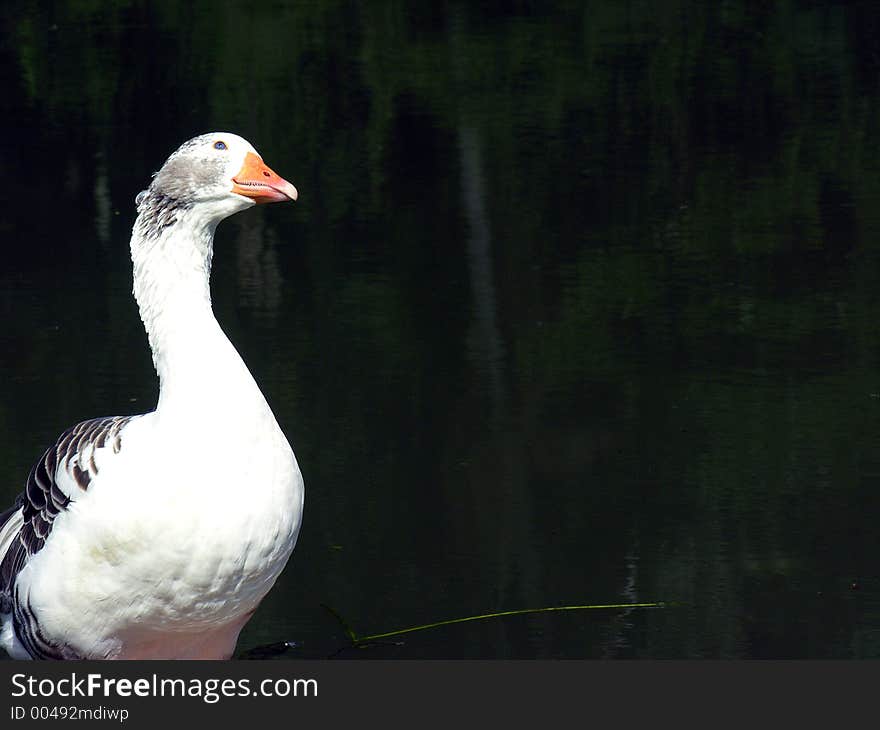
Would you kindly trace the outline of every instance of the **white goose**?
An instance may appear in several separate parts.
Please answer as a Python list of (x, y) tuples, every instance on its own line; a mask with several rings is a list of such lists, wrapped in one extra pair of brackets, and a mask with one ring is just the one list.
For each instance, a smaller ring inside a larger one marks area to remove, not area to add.
[(215, 228), (222, 219), (256, 204), (297, 199), (297, 190), (267, 167), (248, 141), (229, 133), (213, 133), (191, 139), (172, 154), (137, 200), (138, 213), (131, 239), (135, 294), (161, 385), (156, 409), (148, 414), (88, 420), (67, 430), (34, 466), (15, 505), (0, 516), (0, 644), (12, 657), (68, 659), (227, 658), (233, 653), (239, 633), (283, 569), (295, 544), (301, 522), (304, 488), (295, 456), (251, 374), (217, 322), (211, 308), (209, 281)]

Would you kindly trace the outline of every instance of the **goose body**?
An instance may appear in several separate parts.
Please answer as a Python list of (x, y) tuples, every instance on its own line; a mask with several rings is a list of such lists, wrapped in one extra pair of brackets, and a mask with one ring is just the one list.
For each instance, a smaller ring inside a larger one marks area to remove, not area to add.
[(161, 385), (156, 409), (148, 414), (94, 419), (67, 429), (35, 465), (17, 502), (0, 517), (0, 644), (13, 658), (229, 658), (240, 631), (285, 566), (298, 536), (303, 504), (303, 481), (293, 452), (249, 370), (216, 321), (211, 308), (209, 281), (215, 227), (223, 218), (258, 203), (296, 199), (296, 189), (269, 169), (247, 141), (231, 133), (212, 133), (188, 141), (171, 156), (138, 199), (138, 213), (131, 239), (135, 294)]

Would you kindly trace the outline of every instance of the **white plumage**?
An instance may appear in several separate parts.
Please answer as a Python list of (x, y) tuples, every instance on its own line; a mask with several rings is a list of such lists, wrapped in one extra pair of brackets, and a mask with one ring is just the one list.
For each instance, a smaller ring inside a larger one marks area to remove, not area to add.
[(298, 536), (303, 504), (303, 482), (294, 454), (248, 369), (217, 323), (211, 308), (209, 282), (214, 230), (221, 220), (256, 203), (297, 199), (294, 187), (267, 168), (248, 141), (229, 133), (212, 133), (188, 141), (171, 156), (138, 199), (138, 214), (131, 240), (135, 296), (147, 332), (161, 386), (156, 410), (143, 415), (89, 420), (64, 433), (35, 466), (17, 503), (0, 517), (0, 645), (15, 658), (228, 658), (241, 630), (284, 567)]

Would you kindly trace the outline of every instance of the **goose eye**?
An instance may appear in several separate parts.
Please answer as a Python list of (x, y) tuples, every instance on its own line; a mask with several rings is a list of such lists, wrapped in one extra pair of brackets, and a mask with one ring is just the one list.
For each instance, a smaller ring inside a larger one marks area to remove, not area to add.
[(227, 145), (222, 141), (216, 141), (213, 145), (215, 149), (220, 150), (225, 150), (227, 149)]

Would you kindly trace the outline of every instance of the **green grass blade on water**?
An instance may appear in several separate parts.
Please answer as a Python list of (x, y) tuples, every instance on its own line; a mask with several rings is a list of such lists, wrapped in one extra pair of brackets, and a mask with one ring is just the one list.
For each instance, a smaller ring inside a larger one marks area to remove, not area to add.
[(353, 644), (361, 645), (378, 640), (454, 624), (521, 615), (566, 611), (614, 609), (665, 608), (671, 604), (664, 602), (645, 602), (641, 603), (600, 604), (565, 606), (556, 606), (528, 609), (522, 609), (496, 612), (444, 620), (406, 628), (364, 636), (358, 636), (350, 625), (342, 618), (340, 614), (325, 604), (324, 606), (339, 622)]

